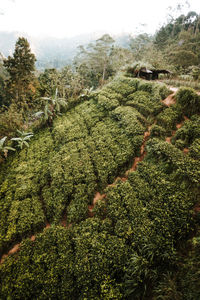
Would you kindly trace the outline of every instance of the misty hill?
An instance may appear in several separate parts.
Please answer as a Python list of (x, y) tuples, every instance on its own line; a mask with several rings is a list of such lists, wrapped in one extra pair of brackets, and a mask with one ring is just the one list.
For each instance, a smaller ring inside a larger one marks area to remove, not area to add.
[[(16, 32), (6, 32), (0, 31), (0, 52), (5, 56), (11, 55), (14, 49), (17, 38), (22, 36), (28, 39), (32, 50), (35, 54), (37, 59), (36, 66), (38, 69), (53, 68), (60, 68), (66, 65), (71, 63), (73, 59), (77, 52), (77, 47), (81, 45), (86, 45), (100, 37), (102, 33), (100, 34), (88, 34), (80, 35), (73, 37), (69, 38), (37, 37), (33, 37), (28, 35), (24, 33)], [(124, 47), (128, 46), (130, 38), (128, 34), (125, 34), (120, 36), (114, 37), (116, 44)]]

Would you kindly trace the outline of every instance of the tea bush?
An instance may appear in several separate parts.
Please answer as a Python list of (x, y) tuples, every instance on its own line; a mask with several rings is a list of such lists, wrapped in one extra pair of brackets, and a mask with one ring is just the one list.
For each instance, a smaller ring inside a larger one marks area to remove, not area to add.
[[(13, 244), (21, 240), (20, 251), (8, 256), (0, 266), (0, 299), (147, 299), (164, 296), (179, 296), (185, 299), (198, 299), (199, 292), (198, 283), (198, 248), (192, 248), (192, 256), (180, 263), (183, 257), (180, 247), (195, 229), (197, 219), (192, 209), (199, 200), (199, 178), (200, 174), (199, 151), (199, 117), (195, 115), (178, 130), (174, 137), (174, 142), (182, 141), (191, 148), (188, 155), (162, 139), (176, 127), (176, 123), (183, 119), (183, 110), (181, 104), (166, 108), (160, 102), (167, 90), (162, 86), (126, 77), (118, 77), (102, 89), (88, 96), (84, 96), (85, 100), (54, 120), (51, 128), (46, 128), (35, 133), (29, 147), (9, 157), (0, 170), (0, 254), (6, 253)], [(124, 181), (119, 179), (113, 184), (116, 178), (124, 173), (133, 163), (134, 156), (140, 156), (141, 147), (148, 124), (149, 114), (153, 123), (157, 118), (157, 123), (152, 126), (149, 140), (144, 144), (147, 154), (142, 162), (138, 163), (136, 171), (128, 173), (128, 179)], [(96, 191), (106, 194), (104, 198), (96, 203), (92, 216), (88, 211), (88, 207), (92, 202)], [(172, 285), (170, 280), (178, 269), (177, 282)], [(168, 294), (159, 290), (166, 285), (172, 291)], [(67, 228), (58, 225), (64, 216)], [(49, 221), (52, 227), (43, 229), (42, 233), (38, 233)], [(25, 239), (35, 234), (35, 240)], [(188, 284), (191, 280), (191, 293)]]
[(192, 158), (199, 160), (200, 158), (200, 138), (197, 139), (196, 138), (189, 148), (189, 153)]
[(192, 116), (192, 115), (200, 112), (200, 96), (191, 88), (180, 88), (176, 94), (176, 99), (177, 103), (181, 105), (184, 113), (189, 117)]
[(162, 127), (158, 125), (154, 124), (154, 126), (153, 124), (150, 130), (150, 137), (152, 138), (154, 137), (164, 139), (166, 135), (166, 130)]
[[(5, 173), (6, 166), (0, 172), (0, 181), (3, 187), (5, 180), (9, 180), (10, 184), (7, 188), (7, 192), (2, 194), (2, 208), (1, 213), (2, 222), (1, 249), (15, 240), (20, 240), (25, 235), (29, 235), (38, 228), (44, 226), (45, 222), (59, 223), (64, 212), (67, 212), (67, 223), (79, 222), (87, 217), (89, 205), (97, 189), (103, 189), (108, 183), (112, 183), (117, 175), (128, 167), (131, 158), (139, 153), (143, 139), (145, 119), (135, 108), (118, 106), (110, 112), (106, 109), (99, 111), (98, 95), (94, 96), (91, 100), (81, 103), (60, 117), (55, 119), (52, 127), (44, 129), (35, 134), (30, 142), (30, 146), (8, 160), (7, 165), (10, 171)], [(131, 80), (122, 78), (112, 84), (116, 94), (121, 83), (128, 86), (127, 94), (135, 90), (135, 85)], [(20, 207), (24, 204), (24, 212)], [(112, 83), (108, 86), (111, 90)], [(35, 210), (32, 203), (35, 203)]]
[(176, 124), (183, 120), (183, 114), (181, 106), (177, 105), (174, 105), (170, 107), (165, 109), (165, 110), (157, 115), (157, 125), (161, 126), (165, 128), (167, 132), (167, 134), (171, 134), (171, 131), (175, 129), (176, 129)]
[(172, 140), (172, 142), (178, 144), (176, 143), (180, 140), (183, 141), (184, 145), (184, 147), (187, 147), (191, 145), (195, 139), (200, 137), (200, 118), (198, 115), (194, 115), (190, 120), (185, 121), (182, 127), (176, 131), (176, 132)]

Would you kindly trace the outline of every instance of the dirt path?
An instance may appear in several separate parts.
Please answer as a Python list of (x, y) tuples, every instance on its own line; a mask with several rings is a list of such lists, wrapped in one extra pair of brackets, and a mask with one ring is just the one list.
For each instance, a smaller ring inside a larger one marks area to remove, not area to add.
[[(126, 172), (124, 177), (117, 177), (113, 183), (108, 185), (108, 187), (111, 186), (115, 186), (118, 180), (125, 181), (128, 179), (128, 174), (131, 172), (136, 170), (139, 162), (143, 161), (144, 158), (146, 154), (145, 150), (146, 141), (147, 141), (150, 134), (150, 132), (151, 126), (149, 126), (147, 131), (144, 133), (144, 137), (142, 145), (140, 151), (140, 155), (139, 157), (135, 157), (133, 163), (132, 167), (128, 170)], [(103, 200), (106, 196), (106, 194), (101, 194), (97, 192), (94, 197), (92, 204), (88, 206), (89, 214), (88, 212), (89, 217), (93, 217), (94, 216), (93, 209), (98, 200)], [(171, 105), (175, 104), (175, 102), (176, 102), (174, 97), (179, 88), (175, 87), (169, 86), (169, 88), (173, 93), (171, 94), (164, 100), (162, 102), (169, 107)], [(176, 130), (172, 132), (172, 136), (168, 137), (166, 137), (165, 141), (169, 143), (171, 143), (171, 139), (175, 134), (177, 129), (181, 128), (185, 121), (189, 119), (185, 116), (184, 115), (184, 120), (180, 123), (176, 124)], [(188, 149), (185, 148), (183, 151), (186, 155), (188, 153)]]
[[(21, 243), (19, 243), (15, 244), (6, 254), (3, 254), (0, 260), (0, 264), (2, 264), (4, 262), (5, 258), (19, 251), (20, 249), (20, 247)], [(30, 240), (34, 242), (36, 238), (36, 235), (32, 235), (30, 238)], [(50, 227), (51, 225), (48, 223), (45, 224), (47, 225), (43, 228), (45, 229)]]
[[(144, 158), (146, 154), (145, 149), (146, 141), (147, 141), (150, 134), (150, 132), (151, 126), (149, 126), (147, 131), (144, 134), (143, 142), (140, 149), (140, 156), (134, 158), (132, 167), (128, 170), (126, 172), (124, 176), (122, 177), (117, 177), (113, 183), (108, 185), (107, 187), (115, 186), (118, 183), (116, 182), (120, 180), (124, 182), (128, 179), (128, 177), (129, 173), (136, 170), (137, 168), (138, 163), (142, 161)], [(94, 197), (92, 204), (88, 206), (89, 214), (88, 212), (89, 217), (93, 217), (94, 215), (93, 210), (97, 201), (104, 199), (106, 196), (106, 194), (101, 194), (98, 192), (97, 192)]]
[(175, 100), (174, 95), (175, 97), (175, 92), (172, 94), (171, 94), (164, 100), (162, 102), (169, 107), (170, 105), (175, 104)]
[[(171, 143), (171, 140), (172, 138), (175, 134), (178, 129), (182, 127), (185, 121), (189, 120), (187, 116), (184, 116), (184, 120), (177, 124), (176, 125), (176, 130), (172, 131), (172, 135), (170, 137), (166, 137), (165, 140), (166, 142)], [(187, 150), (185, 150), (184, 152), (185, 154)]]
[[(150, 133), (151, 126), (149, 126), (147, 131), (144, 134), (143, 142), (140, 149), (140, 156), (134, 158), (132, 167), (128, 170), (126, 172), (124, 176), (122, 177), (117, 177), (113, 183), (108, 185), (109, 186), (115, 186), (118, 180), (125, 182), (128, 178), (129, 173), (135, 171), (137, 168), (138, 163), (142, 161), (146, 155), (145, 148), (146, 143), (149, 137)], [(92, 204), (88, 206), (88, 214), (89, 218), (94, 216), (93, 210), (97, 201), (104, 199), (106, 196), (106, 194), (100, 194), (98, 191), (94, 196)], [(16, 243), (5, 255), (4, 253), (0, 259), (0, 264), (4, 262), (5, 258), (19, 251), (20, 251), (20, 247), (21, 243)], [(170, 88), (174, 93), (168, 96), (163, 102), (164, 103), (168, 106), (169, 106), (175, 103), (174, 97), (175, 93), (178, 89), (179, 88), (174, 88), (172, 87)], [(71, 228), (72, 224), (66, 225), (67, 223), (67, 216), (66, 211), (63, 216), (61, 221), (61, 225), (67, 228)], [(184, 120), (180, 123), (176, 125), (176, 128), (178, 129), (185, 123), (183, 122), (189, 119), (185, 116), (184, 115)], [(171, 139), (176, 132), (177, 131), (173, 131), (173, 133), (171, 137), (166, 137), (166, 142), (171, 143)], [(33, 243), (35, 241), (37, 232), (36, 234), (31, 236), (30, 239)], [(46, 223), (44, 229), (48, 228), (52, 225), (50, 223)], [(186, 148), (182, 151), (186, 154), (190, 151)]]

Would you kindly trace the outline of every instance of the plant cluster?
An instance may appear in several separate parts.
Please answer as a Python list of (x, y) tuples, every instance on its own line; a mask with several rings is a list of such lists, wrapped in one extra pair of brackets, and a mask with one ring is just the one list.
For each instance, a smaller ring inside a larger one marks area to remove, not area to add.
[[(1, 179), (1, 184), (4, 185), (6, 177), (11, 183), (7, 190), (6, 194), (2, 193), (1, 212), (5, 217), (5, 222), (10, 219), (13, 213), (11, 208), (19, 205), (19, 200), (24, 200), (33, 202), (32, 197), (39, 202), (43, 209), (43, 221), (33, 220), (33, 225), (29, 228), (29, 232), (40, 224), (46, 220), (57, 223), (61, 220), (63, 214), (66, 210), (68, 223), (81, 221), (87, 217), (88, 211), (88, 206), (91, 202), (96, 190), (104, 188), (108, 183), (112, 183), (119, 172), (125, 170), (129, 164), (132, 157), (138, 153), (143, 140), (143, 136), (145, 129), (144, 125), (139, 121), (144, 119), (136, 110), (130, 107), (118, 106), (112, 113), (108, 111), (100, 112), (98, 108), (98, 104), (91, 94), (91, 100), (83, 102), (60, 117), (55, 120), (51, 128), (46, 128), (43, 132), (36, 133), (34, 138), (28, 148), (24, 148), (19, 154), (19, 156), (11, 157), (7, 164), (10, 164), (9, 173), (4, 174), (2, 168)], [(4, 232), (1, 236), (3, 245), (8, 244), (12, 241), (22, 237), (23, 235), (19, 228), (24, 228), (21, 223), (28, 222), (25, 217), (20, 218), (21, 210), (16, 208), (16, 219), (6, 225), (2, 226)], [(28, 142), (32, 135), (28, 133), (18, 131), (20, 137), (11, 139), (21, 148)], [(32, 208), (32, 204), (27, 210), (29, 212)], [(30, 213), (30, 219), (35, 213)]]
[(181, 142), (184, 148), (191, 146), (191, 145), (196, 139), (200, 138), (200, 118), (198, 115), (194, 115), (190, 120), (185, 121), (182, 127), (178, 129), (172, 139), (172, 143), (176, 145), (176, 146)]
[[(187, 281), (179, 280), (179, 289), (174, 288), (174, 294), (192, 299), (190, 295), (198, 295), (198, 270), (194, 262), (198, 262), (199, 244), (197, 240), (191, 257), (185, 262), (185, 266), (180, 268), (179, 245), (184, 241), (195, 227), (196, 220), (192, 209), (199, 199), (199, 183), (200, 165), (198, 159), (198, 116), (194, 116), (185, 125), (192, 155), (186, 155), (173, 145), (166, 143), (163, 139), (183, 117), (182, 103), (171, 107), (156, 111), (164, 89), (156, 85), (125, 77), (120, 77), (100, 90), (87, 95), (87, 100), (74, 107), (54, 120), (51, 127), (47, 127), (35, 134), (29, 146), (21, 150), (18, 155), (9, 158), (0, 171), (0, 252), (4, 252), (16, 241), (23, 240), (18, 253), (8, 256), (0, 266), (0, 298), (5, 299), (9, 298), (20, 299), (50, 299), (54, 298), (83, 299), (149, 299), (154, 296), (158, 298), (165, 294), (163, 288), (179, 268), (179, 274), (187, 273)], [(134, 172), (130, 172), (126, 181), (119, 180), (105, 189), (107, 185), (114, 182), (115, 178), (129, 168), (131, 159), (139, 154), (148, 122), (146, 118), (149, 104), (151, 108), (150, 117), (159, 123), (152, 126), (149, 140), (146, 144), (147, 155)], [(93, 210), (94, 217), (89, 218), (88, 206), (92, 201), (96, 192), (105, 192), (107, 196), (97, 202)], [(51, 224), (51, 228), (45, 228), (33, 241), (24, 238), (41, 230), (47, 222)], [(187, 283), (193, 271), (194, 275), (191, 294)], [(59, 225), (64, 213), (68, 228)], [(132, 105), (127, 104), (131, 97)]]

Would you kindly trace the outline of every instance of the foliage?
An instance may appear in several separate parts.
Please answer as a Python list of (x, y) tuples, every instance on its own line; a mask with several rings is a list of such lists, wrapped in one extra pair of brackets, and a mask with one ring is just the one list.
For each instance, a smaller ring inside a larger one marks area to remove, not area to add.
[[(193, 240), (197, 247), (192, 248), (192, 253), (184, 263), (180, 263), (183, 258), (180, 248), (195, 229), (197, 221), (193, 208), (199, 198), (199, 185), (200, 165), (198, 160), (199, 154), (199, 115), (194, 116), (177, 131), (177, 138), (181, 136), (181, 140), (187, 140), (190, 147), (190, 154), (186, 155), (179, 149), (163, 140), (167, 133), (176, 128), (176, 124), (183, 119), (183, 109), (181, 103), (166, 108), (160, 101), (168, 91), (163, 86), (131, 78), (120, 76), (100, 89), (78, 98), (80, 102), (53, 120), (52, 125), (36, 132), (32, 138), (29, 147), (25, 147), (15, 156), (10, 156), (2, 166), (0, 172), (0, 254), (6, 253), (16, 242), (22, 241), (18, 252), (8, 256), (0, 266), (0, 299), (49, 299), (54, 298), (65, 299), (149, 299), (153, 297), (184, 297), (191, 299), (199, 295), (198, 278), (199, 241)], [(129, 171), (125, 181), (116, 176), (125, 176), (125, 171), (133, 165), (134, 158), (141, 155), (141, 146), (145, 147), (143, 151), (146, 155), (135, 171)], [(149, 140), (143, 139), (148, 123), (146, 118), (149, 106), (149, 111), (152, 123)], [(92, 204), (97, 191), (105, 195), (102, 200), (98, 200), (91, 216), (88, 206)], [(58, 94), (50, 103), (56, 111), (56, 100), (60, 96), (58, 88)], [(188, 287), (193, 272), (194, 275), (191, 292)], [(31, 137), (22, 131), (22, 137)], [(60, 225), (66, 223), (66, 228)], [(50, 228), (45, 227), (49, 222)]]
[(111, 57), (112, 46), (114, 41), (107, 33), (99, 39), (94, 42), (96, 43), (90, 43), (86, 49), (82, 46), (79, 47), (79, 54), (75, 57), (74, 62), (77, 72), (83, 77), (86, 86), (92, 86), (96, 87), (103, 84), (106, 79), (112, 74)]
[(71, 66), (67, 66), (60, 70), (52, 69), (46, 69), (40, 74), (38, 78), (39, 84), (39, 92), (41, 97), (51, 97), (55, 94), (57, 89), (58, 97), (60, 98), (64, 98), (75, 97), (79, 95), (83, 88), (83, 83), (81, 78), (77, 72), (73, 71), (72, 67)]
[(140, 34), (135, 37), (130, 39), (130, 47), (133, 53), (135, 60), (139, 61), (140, 60), (143, 58), (146, 53), (148, 46), (151, 42), (153, 37), (145, 33), (144, 34)]
[[(62, 227), (54, 227), (44, 231), (42, 234), (38, 235), (35, 241), (33, 242), (28, 239), (23, 242), (19, 256), (17, 261), (13, 256), (9, 257), (6, 264), (1, 265), (0, 275), (3, 280), (3, 286), (1, 286), (0, 294), (2, 299), (13, 297), (16, 299), (26, 299), (35, 298), (40, 299), (56, 297), (64, 298), (65, 297), (72, 299), (76, 299), (76, 292), (73, 286), (73, 280), (74, 258), (72, 244), (70, 241), (70, 233)], [(14, 276), (13, 280), (10, 279)]]
[(190, 66), (198, 65), (200, 61), (199, 50), (199, 32), (200, 28), (199, 15), (195, 12), (191, 11), (187, 15), (181, 14), (179, 17), (171, 19), (166, 25), (162, 26), (155, 36), (154, 43), (157, 49), (161, 51), (164, 57), (169, 63), (173, 64), (176, 70), (180, 72), (182, 70), (186, 71)]
[(8, 99), (10, 104), (15, 103), (20, 108), (24, 106), (33, 107), (33, 101), (36, 95), (36, 80), (34, 75), (35, 65), (36, 60), (35, 56), (31, 51), (28, 41), (24, 38), (19, 38), (16, 43), (14, 52), (13, 57), (9, 56), (8, 58), (4, 60), (4, 65), (9, 75), (9, 79), (7, 80), (6, 87), (6, 91)]
[(55, 94), (54, 96), (50, 98), (46, 97), (41, 98), (41, 99), (44, 103), (43, 108), (44, 106), (43, 111), (39, 111), (33, 115), (37, 118), (41, 116), (43, 116), (43, 118), (46, 123), (47, 120), (49, 124), (51, 124), (55, 116), (60, 113), (61, 109), (62, 108), (66, 108), (67, 106), (67, 101), (63, 98), (59, 98), (58, 95), (58, 91), (56, 88)]
[(175, 129), (176, 129), (176, 124), (180, 122), (183, 118), (183, 114), (182, 107), (179, 105), (177, 104), (167, 108), (159, 114), (158, 113), (157, 120), (157, 125), (164, 127), (168, 135), (169, 134), (170, 136), (171, 131)]
[(152, 125), (150, 132), (150, 137), (154, 137), (164, 139), (166, 135), (166, 130), (162, 127), (158, 125), (154, 124), (155, 125)]
[(17, 142), (17, 146), (21, 149), (23, 148), (23, 146), (29, 147), (28, 141), (30, 141), (30, 138), (33, 137), (33, 133), (31, 132), (26, 133), (26, 132), (18, 130), (17, 129), (17, 134), (18, 132), (19, 137), (16, 137), (11, 139), (12, 141), (16, 141)]
[(15, 151), (15, 149), (9, 146), (7, 146), (6, 147), (5, 142), (7, 138), (6, 136), (0, 139), (0, 153), (1, 157), (3, 155), (4, 157), (8, 157), (7, 156), (9, 150), (14, 151)]
[(191, 145), (195, 139), (199, 138), (200, 136), (200, 119), (198, 115), (194, 115), (190, 120), (185, 121), (182, 127), (178, 129), (172, 139), (172, 142), (177, 144), (177, 142), (181, 140), (184, 144), (185, 147), (187, 147)]
[(180, 88), (178, 92), (176, 93), (176, 97), (177, 103), (181, 105), (184, 113), (185, 113), (189, 116), (194, 115), (192, 114), (199, 113), (200, 111), (200, 96), (196, 94), (194, 90), (190, 88)]
[(196, 138), (189, 148), (189, 152), (191, 157), (195, 159), (198, 159), (199, 161), (200, 157), (200, 138), (197, 139)]
[(14, 137), (15, 133), (18, 128), (19, 131), (22, 127), (23, 129), (24, 121), (24, 117), (23, 110), (19, 110), (15, 104), (13, 103), (7, 108), (1, 110), (0, 113), (0, 136), (2, 137), (6, 135), (6, 136), (10, 137)]
[(186, 68), (190, 66), (195, 65), (198, 63), (198, 56), (194, 53), (192, 51), (182, 50), (178, 50), (180, 51), (175, 51), (170, 54), (169, 58), (171, 61), (173, 63), (183, 68)]

